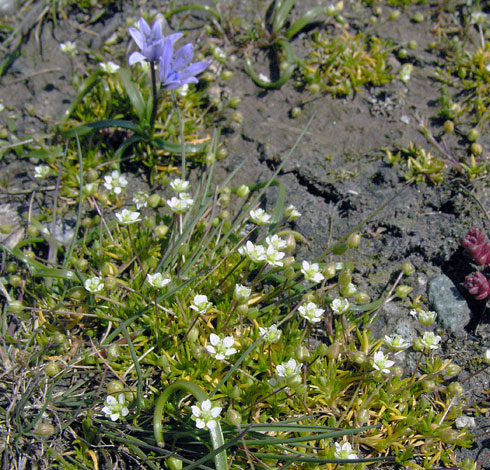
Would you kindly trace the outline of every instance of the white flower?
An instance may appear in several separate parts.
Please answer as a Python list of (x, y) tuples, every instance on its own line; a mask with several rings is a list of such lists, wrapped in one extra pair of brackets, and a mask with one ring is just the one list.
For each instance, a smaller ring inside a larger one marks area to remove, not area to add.
[(264, 328), (260, 327), (259, 326), (259, 331), (261, 336), (264, 336), (264, 341), (268, 342), (269, 343), (276, 343), (281, 338), (282, 332), (282, 331), (274, 324), (269, 327)]
[(191, 199), (187, 193), (181, 193), (179, 197), (173, 197), (169, 200), (166, 201), (171, 211), (175, 213), (183, 213), (187, 211), (194, 203), (193, 199)]
[(312, 302), (307, 303), (309, 304), (304, 304), (300, 306), (298, 310), (301, 316), (311, 323), (315, 323), (320, 322), (322, 318), (325, 311), (324, 309), (318, 308), (316, 304)]
[(176, 93), (180, 96), (183, 97), (187, 96), (189, 89), (189, 84), (187, 83), (176, 89)]
[(345, 313), (349, 310), (350, 306), (350, 304), (348, 300), (344, 298), (337, 298), (332, 301), (331, 306), (331, 307), (335, 314), (341, 315)]
[(287, 244), (285, 240), (281, 238), (277, 235), (273, 235), (271, 236), (267, 236), (265, 240), (267, 246), (271, 246), (275, 249), (278, 250), (282, 250), (286, 249)]
[(285, 215), (286, 217), (289, 221), (293, 221), (301, 217), (301, 214), (294, 205), (290, 205), (285, 208)]
[(137, 222), (141, 220), (140, 215), (140, 213), (136, 211), (131, 211), (127, 209), (122, 209), (122, 211), (115, 213), (115, 215), (119, 222), (120, 223), (125, 225), (129, 225), (133, 223)]
[(490, 349), (487, 349), (485, 352), (484, 357), (484, 361), (490, 364)]
[(434, 311), (426, 311), (422, 310), (418, 312), (418, 317), (419, 321), (422, 325), (427, 326), (431, 325), (435, 320), (438, 314)]
[(252, 291), (252, 289), (247, 287), (240, 284), (236, 284), (235, 286), (234, 293), (233, 297), (237, 302), (242, 304), (248, 301)]
[(190, 305), (190, 308), (200, 313), (207, 313), (212, 307), (212, 303), (208, 301), (208, 297), (205, 295), (199, 295), (199, 294), (194, 296), (193, 302), (194, 303)]
[(99, 65), (103, 71), (109, 74), (115, 74), (118, 70), (120, 67), (120, 66), (111, 61), (107, 62), (100, 62)]
[(63, 43), (60, 43), (60, 48), (62, 52), (68, 55), (75, 56), (77, 53), (76, 45), (75, 43), (70, 41), (67, 41)]
[(421, 340), (421, 341), (425, 348), (435, 350), (439, 348), (439, 342), (440, 342), (442, 338), (438, 335), (436, 335), (432, 332), (425, 331)]
[(475, 418), (465, 415), (461, 415), (456, 418), (455, 423), (455, 424), (458, 429), (467, 428), (474, 428), (476, 425)]
[(149, 195), (145, 192), (141, 191), (135, 191), (133, 195), (132, 201), (136, 206), (137, 210), (139, 210), (146, 207), (148, 202)]
[(110, 191), (113, 191), (117, 195), (121, 193), (123, 188), (127, 187), (128, 181), (124, 175), (120, 175), (118, 171), (115, 170), (109, 175), (104, 176), (104, 187)]
[(266, 261), (269, 265), (278, 267), (282, 267), (284, 263), (280, 260), (286, 255), (282, 252), (278, 251), (271, 245), (270, 244), (267, 248), (266, 253)]
[(305, 280), (317, 283), (325, 279), (323, 275), (319, 270), (319, 265), (316, 263), (310, 263), (307, 261), (302, 261), (302, 267), (301, 271), (305, 277)]
[(487, 14), (480, 11), (473, 11), (471, 15), (471, 22), (475, 24), (482, 24), (486, 21), (487, 15)]
[(197, 428), (202, 429), (206, 428), (212, 430), (216, 427), (217, 423), (217, 419), (221, 413), (222, 407), (213, 407), (211, 401), (208, 399), (196, 405), (191, 406), (192, 414), (193, 419), (195, 419)]
[(84, 195), (88, 197), (92, 196), (96, 194), (98, 189), (98, 183), (94, 182), (90, 183), (88, 183), (83, 186), (82, 191)]
[(34, 177), (40, 179), (44, 179), (48, 177), (50, 173), (50, 167), (47, 165), (39, 165), (34, 167)]
[(411, 346), (410, 342), (405, 340), (402, 336), (398, 334), (394, 334), (393, 336), (385, 335), (384, 339), (384, 343), (389, 347), (392, 349), (397, 350), (403, 350)]
[(118, 395), (117, 401), (114, 396), (110, 395), (106, 397), (105, 403), (107, 405), (103, 407), (101, 411), (106, 415), (110, 416), (111, 421), (117, 421), (120, 417), (124, 417), (128, 415), (129, 411), (126, 405), (125, 395), (122, 393)]
[(223, 360), (227, 357), (237, 353), (237, 350), (233, 346), (235, 341), (233, 337), (229, 336), (222, 339), (216, 334), (212, 333), (210, 336), (209, 341), (211, 344), (206, 347), (207, 352), (211, 354), (215, 359), (219, 360)]
[(334, 454), (335, 458), (340, 459), (344, 459), (348, 460), (357, 459), (357, 455), (356, 454), (353, 450), (351, 445), (349, 442), (345, 442), (341, 444), (335, 442), (335, 452)]
[(380, 351), (378, 351), (374, 353), (373, 364), (373, 368), (382, 372), (385, 374), (389, 374), (390, 373), (390, 369), (389, 368), (393, 366), (395, 364), (394, 361), (389, 360), (385, 358), (384, 353)]
[(84, 285), (85, 289), (90, 292), (92, 293), (96, 293), (102, 291), (104, 288), (104, 284), (101, 278), (97, 276), (95, 276), (85, 280)]
[(4, 111), (5, 109), (5, 104), (4, 106), (1, 102), (0, 105), (0, 113)]
[(250, 212), (250, 217), (251, 221), (257, 225), (263, 225), (268, 224), (271, 222), (272, 216), (266, 213), (263, 209), (259, 208), (258, 209), (252, 210)]
[(282, 363), (276, 367), (276, 371), (277, 375), (280, 379), (285, 379), (290, 378), (299, 374), (301, 370), (302, 365), (294, 359), (290, 359), (289, 361)]
[(170, 278), (169, 278), (165, 276), (160, 272), (158, 272), (154, 274), (148, 274), (147, 279), (148, 282), (152, 287), (157, 288), (162, 288), (171, 282)]
[(266, 255), (265, 248), (260, 245), (254, 245), (251, 241), (247, 241), (246, 245), (239, 248), (239, 252), (242, 256), (246, 256), (248, 258), (252, 261), (257, 262), (257, 263), (266, 260)]
[(186, 192), (189, 189), (190, 185), (189, 181), (183, 180), (179, 178), (175, 178), (174, 180), (170, 182), (170, 185), (173, 190), (178, 193)]

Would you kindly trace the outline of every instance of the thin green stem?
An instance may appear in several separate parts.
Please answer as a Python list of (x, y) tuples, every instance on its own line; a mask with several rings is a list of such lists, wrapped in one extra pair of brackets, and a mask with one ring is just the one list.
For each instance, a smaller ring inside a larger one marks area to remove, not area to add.
[(185, 148), (184, 131), (182, 118), (176, 96), (173, 90), (170, 91), (173, 105), (176, 112), (179, 126), (179, 130), (181, 147), (181, 178), (185, 180), (186, 166)]
[[(155, 407), (153, 420), (154, 436), (158, 446), (162, 448), (165, 444), (162, 431), (162, 420), (165, 405), (170, 397), (175, 391), (182, 390), (193, 395), (197, 401), (202, 402), (209, 399), (206, 393), (197, 385), (188, 381), (181, 380), (174, 383), (165, 389), (158, 399)], [(213, 449), (215, 450), (224, 445), (224, 440), (219, 421), (217, 421), (215, 427), (209, 430), (210, 432)], [(227, 462), (226, 451), (224, 450), (215, 456), (215, 460), (216, 470), (228, 470)]]
[(151, 75), (152, 91), (153, 101), (152, 105), (152, 109), (150, 121), (150, 139), (153, 139), (154, 131), (154, 126), (156, 118), (157, 111), (158, 105), (158, 100), (156, 80), (156, 73), (155, 62), (151, 60), (150, 65)]

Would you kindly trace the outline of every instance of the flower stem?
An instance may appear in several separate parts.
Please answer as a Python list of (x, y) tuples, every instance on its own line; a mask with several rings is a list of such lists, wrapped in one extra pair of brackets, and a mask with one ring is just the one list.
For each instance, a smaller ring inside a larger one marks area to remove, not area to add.
[(154, 131), (154, 126), (156, 118), (158, 103), (157, 87), (156, 80), (156, 74), (155, 61), (150, 61), (151, 78), (152, 86), (152, 93), (153, 99), (151, 116), (150, 121), (150, 139), (153, 139)]
[[(167, 387), (157, 400), (154, 412), (153, 420), (154, 436), (158, 446), (162, 448), (165, 444), (162, 432), (162, 422), (164, 407), (171, 394), (178, 390), (182, 390), (193, 395), (200, 403), (208, 399), (207, 394), (197, 385), (188, 381), (180, 380)], [(224, 440), (219, 421), (216, 421), (216, 427), (210, 430), (211, 439), (213, 448), (215, 450), (224, 445)], [(216, 470), (228, 470), (227, 464), (226, 449), (214, 456)]]
[(176, 112), (179, 126), (179, 130), (181, 145), (181, 179), (185, 179), (186, 166), (185, 149), (184, 131), (182, 118), (178, 104), (176, 96), (173, 90), (170, 90), (173, 105)]

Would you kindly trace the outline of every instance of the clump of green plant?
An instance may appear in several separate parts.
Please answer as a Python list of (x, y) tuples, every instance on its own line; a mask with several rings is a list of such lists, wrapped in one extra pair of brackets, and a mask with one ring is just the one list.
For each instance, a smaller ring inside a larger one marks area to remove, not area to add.
[(347, 95), (367, 85), (381, 85), (390, 82), (393, 77), (390, 73), (387, 58), (391, 47), (385, 40), (362, 33), (352, 35), (345, 29), (340, 37), (333, 37), (322, 32), (315, 34), (312, 43), (313, 49), (309, 56), (301, 63), (301, 80), (305, 82), (310, 90), (327, 92), (337, 96)]
[[(8, 387), (1, 389), (0, 415), (5, 423), (5, 459), (21, 468), (35, 446), (37, 459), (47, 468), (91, 468), (142, 466), (153, 469), (192, 467), (211, 468), (213, 459), (217, 470), (311, 465), (333, 470), (344, 464), (366, 469), (368, 463), (390, 461), (420, 469), (456, 465), (454, 447), (471, 445), (466, 429), (455, 427), (462, 405), (457, 367), (439, 355), (442, 338), (434, 330), (435, 313), (427, 311), (417, 299), (410, 301), (410, 311), (418, 330), (413, 339), (394, 334), (375, 339), (370, 330), (384, 304), (409, 299), (410, 287), (399, 283), (414, 273), (414, 266), (404, 265), (387, 292), (372, 300), (361, 288), (353, 258), (361, 246), (360, 226), (326, 249), (317, 259), (300, 259), (296, 246), (307, 241), (294, 225), (300, 211), (286, 203), (286, 187), (275, 180), (295, 148), (284, 159), (268, 182), (232, 185), (240, 167), (220, 183), (214, 177), (218, 137), (211, 142), (203, 166), (167, 168), (168, 178), (151, 180), (146, 191), (135, 189), (136, 177), (124, 173), (116, 161), (108, 170), (113, 154), (96, 139), (82, 147), (77, 133), (72, 133), (73, 144), (57, 148), (50, 161), (35, 168), (33, 178), (54, 183), (53, 201), (38, 220), (29, 215), (25, 238), (13, 248), (4, 247), (1, 269), (2, 316), (0, 354)], [(410, 347), (419, 355), (416, 364), (409, 369), (401, 357)], [(56, 223), (74, 207), (74, 226)], [(270, 186), (276, 186), (276, 202), (272, 208), (265, 203)], [(97, 154), (98, 170), (89, 166)]]

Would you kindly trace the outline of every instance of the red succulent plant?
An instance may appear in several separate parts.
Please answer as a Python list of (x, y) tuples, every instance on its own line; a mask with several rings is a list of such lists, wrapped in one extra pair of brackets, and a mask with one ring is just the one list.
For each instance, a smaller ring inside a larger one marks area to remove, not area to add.
[(467, 253), (476, 263), (480, 265), (485, 266), (490, 264), (490, 242), (487, 242), (486, 239), (485, 234), (481, 231), (475, 228), (470, 228), (466, 235), (462, 237), (461, 243)]
[(476, 300), (482, 300), (490, 296), (490, 286), (489, 282), (485, 276), (480, 272), (476, 272), (469, 275), (465, 277), (465, 286), (469, 293), (474, 296)]

